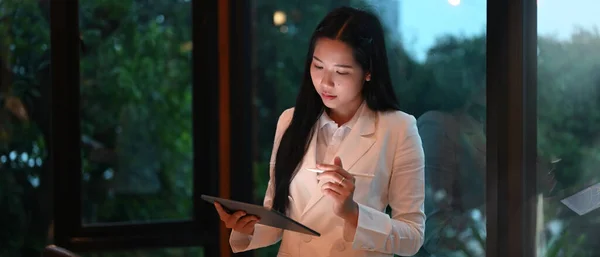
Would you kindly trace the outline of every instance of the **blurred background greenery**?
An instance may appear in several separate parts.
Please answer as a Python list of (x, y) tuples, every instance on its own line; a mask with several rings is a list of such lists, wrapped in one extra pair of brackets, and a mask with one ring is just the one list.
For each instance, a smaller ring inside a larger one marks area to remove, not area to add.
[[(81, 55), (82, 181), (83, 223), (140, 221), (149, 222), (164, 219), (183, 219), (191, 216), (192, 145), (191, 78), (191, 68), (191, 25), (190, 0), (81, 0), (80, 5)], [(50, 56), (49, 6), (47, 0), (1, 0), (0, 5), (0, 211), (0, 256), (39, 256), (41, 249), (51, 241), (52, 208), (51, 189), (52, 173), (47, 164), (47, 143), (49, 138)], [(541, 257), (596, 256), (600, 253), (596, 247), (600, 214), (597, 210), (580, 217), (558, 201), (599, 181), (597, 168), (600, 160), (600, 80), (597, 70), (600, 66), (600, 34), (593, 28), (581, 28), (568, 39), (540, 36), (538, 46), (538, 140), (540, 157), (554, 161), (553, 170), (557, 186), (542, 198), (539, 252)], [(255, 0), (253, 4), (253, 74), (256, 134), (246, 136), (253, 137), (255, 202), (262, 202), (268, 178), (268, 164), (277, 117), (285, 109), (293, 106), (302, 71), (308, 40), (316, 24), (330, 9), (340, 5), (370, 6), (361, 0), (310, 0), (301, 2), (274, 0)], [(416, 117), (430, 110), (441, 110), (461, 105), (485, 85), (485, 34), (464, 36), (449, 34), (440, 37), (428, 52), (424, 61), (417, 60), (406, 51), (406, 43), (392, 36), (387, 39), (393, 78), (402, 109)], [(119, 253), (94, 253), (86, 256), (202, 256), (202, 248), (127, 251)], [(461, 251), (455, 256), (478, 256), (470, 251), (472, 242), (459, 242)], [(288, 20), (283, 24), (274, 24), (273, 15), (276, 11), (285, 11)], [(275, 256), (276, 246), (256, 251), (259, 256)], [(480, 227), (486, 219), (474, 220)]]

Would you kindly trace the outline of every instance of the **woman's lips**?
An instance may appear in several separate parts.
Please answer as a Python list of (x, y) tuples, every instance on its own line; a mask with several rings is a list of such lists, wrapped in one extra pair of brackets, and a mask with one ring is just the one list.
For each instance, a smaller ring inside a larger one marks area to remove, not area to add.
[(332, 100), (336, 98), (338, 96), (330, 95), (325, 93), (321, 93), (322, 98), (326, 100)]

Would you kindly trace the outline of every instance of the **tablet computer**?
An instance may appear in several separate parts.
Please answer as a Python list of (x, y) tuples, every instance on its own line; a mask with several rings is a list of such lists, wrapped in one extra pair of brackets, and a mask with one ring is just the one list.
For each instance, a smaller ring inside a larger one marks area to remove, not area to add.
[(320, 233), (317, 232), (277, 211), (268, 209), (264, 206), (252, 204), (206, 195), (201, 195), (202, 199), (212, 204), (216, 202), (222, 205), (225, 210), (230, 213), (233, 213), (237, 211), (243, 211), (248, 214), (260, 217), (259, 224), (283, 229), (319, 237)]
[(600, 183), (597, 183), (582, 190), (573, 195), (568, 197), (561, 200), (562, 203), (575, 212), (579, 215), (584, 215), (596, 209), (600, 208)]

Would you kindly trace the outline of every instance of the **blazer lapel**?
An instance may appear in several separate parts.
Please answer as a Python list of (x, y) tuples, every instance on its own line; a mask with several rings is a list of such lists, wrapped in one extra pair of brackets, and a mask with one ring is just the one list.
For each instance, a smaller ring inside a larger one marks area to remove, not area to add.
[(305, 156), (304, 156), (299, 169), (295, 171), (295, 172), (294, 176), (303, 169), (308, 168), (315, 168), (316, 166), (316, 156), (317, 150), (316, 152), (317, 143), (318, 129), (315, 125), (314, 131), (311, 133), (313, 134), (307, 150)]
[[(343, 141), (336, 155), (340, 157), (342, 162), (343, 167), (346, 171), (350, 171), (354, 165), (372, 146), (375, 142), (374, 131), (375, 133), (376, 114), (370, 110), (365, 106), (360, 115), (360, 116), (355, 125)], [(314, 193), (313, 193), (302, 214), (303, 216), (318, 202), (324, 197), (320, 189), (324, 181), (319, 181), (318, 186)], [(312, 161), (310, 168), (316, 167), (315, 157), (316, 153), (316, 149), (311, 152), (309, 148), (310, 157)], [(316, 138), (317, 134), (315, 134), (313, 140)], [(316, 148), (316, 143), (315, 141), (314, 148)]]
[[(350, 171), (355, 164), (371, 147), (375, 143), (376, 139), (374, 135), (376, 122), (376, 114), (367, 108), (365, 108), (361, 116), (357, 122), (354, 129), (352, 129), (350, 133), (342, 143), (337, 154), (340, 158), (344, 169)], [(360, 170), (355, 172), (360, 173)]]
[[(294, 201), (299, 211), (298, 218), (301, 215), (311, 199), (314, 198), (314, 194), (320, 193), (319, 186), (317, 183), (316, 173), (305, 171), (306, 168), (315, 168), (316, 166), (317, 141), (318, 129), (314, 129), (312, 133), (312, 138), (306, 151), (306, 153), (298, 168), (293, 175), (293, 179), (301, 179), (304, 188), (310, 192), (310, 196), (307, 198), (298, 196)], [(295, 177), (301, 172), (301, 177), (297, 178)]]

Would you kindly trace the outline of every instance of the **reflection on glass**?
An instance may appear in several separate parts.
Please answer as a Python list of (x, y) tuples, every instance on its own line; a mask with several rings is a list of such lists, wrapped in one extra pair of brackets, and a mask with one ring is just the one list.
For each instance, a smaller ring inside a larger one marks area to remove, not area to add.
[[(486, 53), (485, 42), (486, 4), (484, 0), (464, 2), (423, 0), (417, 1), (383, 0), (308, 0), (299, 5), (293, 2), (278, 0), (253, 1), (255, 49), (254, 74), (255, 124), (260, 124), (255, 135), (255, 202), (261, 204), (268, 180), (268, 162), (272, 148), (277, 119), (283, 110), (293, 106), (303, 72), (302, 68), (306, 53), (298, 50), (307, 48), (311, 34), (318, 22), (331, 9), (341, 5), (367, 8), (377, 13), (386, 27), (388, 51), (392, 77), (397, 95), (403, 110), (417, 117), (426, 156), (426, 180), (427, 186), (425, 210), (428, 216), (426, 227), (426, 242), (417, 256), (485, 256), (485, 173), (486, 169), (485, 114), (485, 67)], [(278, 245), (258, 251), (260, 256), (275, 256)]]
[(50, 126), (49, 119), (51, 110), (49, 106), (51, 82), (50, 77), (50, 52), (49, 7), (46, 1), (20, 0), (0, 0), (0, 7), (0, 256), (40, 256), (42, 247), (48, 242), (52, 211), (52, 202), (51, 171), (47, 161), (48, 155), (48, 143), (50, 135)]
[(485, 105), (485, 34), (468, 38), (460, 38), (452, 36), (439, 40), (429, 51), (424, 65), (433, 75), (433, 88), (422, 99), (429, 99), (426, 104), (436, 103), (431, 109), (419, 117), (418, 122), (426, 157), (426, 208), (427, 219), (425, 236), (426, 240), (420, 256), (485, 256), (485, 184), (486, 162)]
[(137, 250), (117, 251), (97, 252), (87, 253), (81, 254), (81, 257), (137, 257), (141, 256), (146, 257), (182, 257), (187, 256), (202, 257), (206, 256), (204, 254), (203, 248), (199, 247), (193, 247), (191, 248), (169, 248), (151, 249)]
[(600, 7), (600, 2), (592, 0), (558, 1), (543, 0), (538, 2), (538, 152), (543, 158), (546, 172), (551, 179), (541, 177), (538, 182), (538, 188), (547, 190), (538, 195), (537, 226), (537, 248), (538, 256), (554, 257), (583, 257), (600, 255), (598, 245), (600, 233), (600, 176), (600, 100), (600, 78), (598, 71), (600, 64), (600, 34), (598, 30), (600, 19), (596, 12)]
[(83, 223), (105, 222), (144, 221), (163, 219), (183, 219), (190, 218), (192, 185), (191, 76), (191, 22), (190, 3), (178, 1), (161, 1), (150, 4), (145, 1), (127, 0), (112, 0), (108, 1), (80, 1), (80, 10), (82, 48), (81, 57), (81, 119), (83, 165), (82, 169), (83, 187)]

